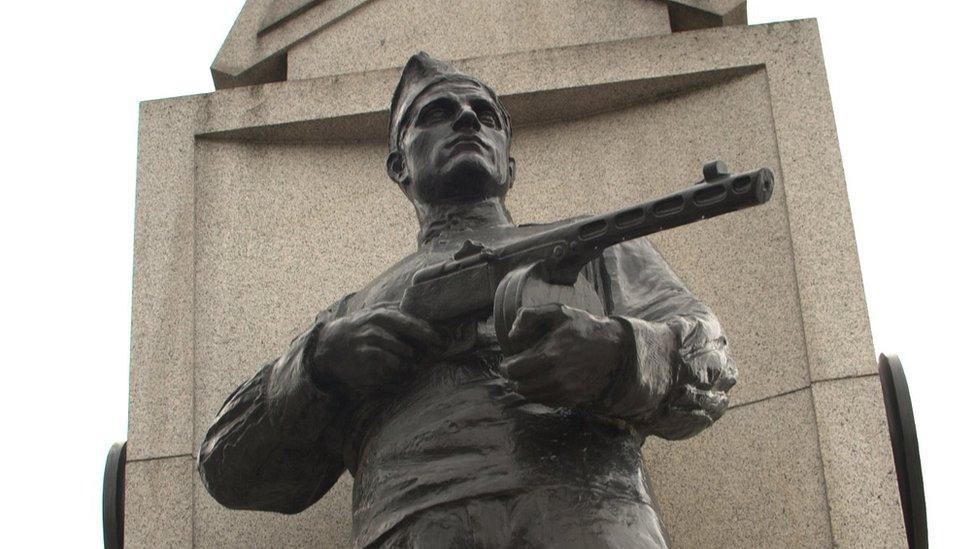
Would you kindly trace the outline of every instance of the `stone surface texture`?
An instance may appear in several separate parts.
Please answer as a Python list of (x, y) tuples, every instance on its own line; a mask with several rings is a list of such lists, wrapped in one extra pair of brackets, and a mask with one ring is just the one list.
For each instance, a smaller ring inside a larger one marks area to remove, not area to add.
[[(657, 0), (596, 0), (585, 2), (570, 0), (545, 0), (534, 2), (511, 0), (468, 0), (461, 2), (446, 0), (330, 0), (326, 2), (297, 2), (289, 0), (247, 0), (211, 68), (216, 86), (222, 88), (284, 80), (286, 65), (288, 80), (395, 66), (417, 50), (437, 43), (442, 49), (432, 53), (449, 58), (459, 58), (619, 39), (671, 32), (667, 3)], [(300, 6), (304, 6), (296, 17), (279, 17)]]
[(288, 19), (269, 32), (261, 33), (266, 18), (279, 0), (247, 0), (211, 66), (214, 82), (217, 88), (230, 87), (284, 80), (286, 75), (284, 70), (286, 55), (289, 48), (316, 31), (343, 17), (363, 4), (376, 0), (330, 0), (313, 5), (299, 17)]
[(138, 461), (128, 461), (126, 468), (125, 518), (124, 540), (126, 548), (180, 548), (193, 546), (193, 477), (196, 477), (193, 458), (186, 456)]
[(519, 0), (477, 0), (461, 2), (454, 0), (374, 0), (296, 45), (288, 51), (288, 76), (290, 80), (400, 66), (411, 55), (419, 50), (426, 50), (439, 59), (460, 59), (513, 52), (624, 39), (671, 32), (665, 3), (645, 0), (546, 0), (531, 2)]
[[(741, 26), (524, 51), (487, 51), (457, 64), (493, 85), (513, 114), (519, 174), (509, 205), (518, 221), (543, 221), (618, 208), (695, 182), (703, 163), (720, 158), (739, 171), (768, 165), (775, 172), (778, 187), (769, 205), (657, 235), (652, 239), (688, 286), (716, 311), (728, 332), (741, 377), (728, 415), (701, 436), (686, 442), (649, 441), (644, 452), (669, 527), (678, 547), (895, 546), (904, 538), (843, 176), (815, 21)], [(161, 509), (131, 504), (127, 523), (151, 540), (150, 516), (189, 517), (192, 544), (206, 547), (343, 545), (348, 542), (350, 478), (346, 477), (319, 504), (295, 517), (227, 511), (212, 501), (191, 469), (196, 445), (228, 393), (274, 357), (332, 301), (358, 288), (415, 245), (413, 211), (384, 173), (386, 112), (399, 69), (378, 64), (375, 70), (304, 79), (144, 103), (141, 117), (130, 418), (130, 489)], [(373, 0), (346, 17), (377, 15), (393, 2)], [(340, 3), (316, 3), (303, 18)]]
[(137, 178), (131, 354), (128, 459), (187, 454), (192, 450), (192, 400), (185, 397), (192, 392), (193, 363), (194, 297), (193, 259), (194, 233), (194, 129), (201, 102), (197, 97), (177, 101), (144, 103), (140, 111), (139, 156)]
[(745, 1), (731, 0), (725, 1), (692, 0), (688, 1), (668, 1), (668, 13), (672, 32), (679, 32), (734, 25), (747, 25), (747, 6)]
[(746, 0), (668, 0), (667, 4), (678, 4), (690, 7), (701, 11), (719, 15), (724, 15), (739, 8), (746, 3)]
[(898, 500), (897, 478), (890, 446), (875, 442), (887, 438), (887, 425), (881, 388), (875, 375), (818, 382), (812, 386), (825, 474), (829, 488), (827, 494), (831, 510), (832, 528), (837, 544), (842, 547), (905, 547), (904, 531), (896, 529), (878, 530), (871, 538), (863, 536), (863, 532), (871, 530), (875, 524), (890, 524), (902, 521), (900, 508), (889, 503)]

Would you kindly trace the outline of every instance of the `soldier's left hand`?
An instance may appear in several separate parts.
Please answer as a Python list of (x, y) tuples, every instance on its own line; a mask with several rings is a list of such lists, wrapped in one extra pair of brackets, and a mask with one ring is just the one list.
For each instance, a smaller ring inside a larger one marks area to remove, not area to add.
[(500, 366), (501, 373), (513, 382), (517, 392), (531, 400), (551, 406), (578, 406), (591, 403), (601, 395), (613, 379), (623, 359), (633, 352), (633, 339), (619, 321), (605, 317), (598, 317), (584, 311), (563, 305), (553, 304), (521, 309), (512, 326), (509, 336), (514, 346), (525, 350), (504, 360)]

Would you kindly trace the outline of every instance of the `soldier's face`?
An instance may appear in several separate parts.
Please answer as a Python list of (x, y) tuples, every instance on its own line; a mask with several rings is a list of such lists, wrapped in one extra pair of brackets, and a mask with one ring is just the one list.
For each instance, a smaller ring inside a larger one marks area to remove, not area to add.
[(459, 81), (448, 81), (434, 86), (426, 91), (415, 101), (403, 133), (401, 144), (402, 161), (408, 178), (408, 192), (414, 199), (427, 203), (469, 201), (505, 195), (514, 175), (514, 163), (509, 156), (509, 141), (501, 114), (491, 96), (481, 87), (474, 83)]

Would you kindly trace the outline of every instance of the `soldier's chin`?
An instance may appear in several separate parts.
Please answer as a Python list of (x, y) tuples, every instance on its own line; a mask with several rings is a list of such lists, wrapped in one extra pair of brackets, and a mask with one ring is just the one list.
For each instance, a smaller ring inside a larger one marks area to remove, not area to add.
[(447, 198), (465, 200), (488, 198), (503, 194), (506, 187), (499, 179), (498, 175), (487, 162), (479, 161), (472, 161), (468, 162), (459, 162), (454, 165), (445, 179), (446, 187), (443, 191), (443, 195)]

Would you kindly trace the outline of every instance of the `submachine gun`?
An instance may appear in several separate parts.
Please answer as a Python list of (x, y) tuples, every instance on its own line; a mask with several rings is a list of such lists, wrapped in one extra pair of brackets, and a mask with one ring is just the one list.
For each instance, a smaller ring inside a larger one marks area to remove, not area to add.
[(508, 335), (519, 309), (524, 306), (559, 303), (582, 309), (594, 314), (605, 314), (604, 305), (592, 286), (580, 276), (581, 270), (608, 247), (622, 242), (723, 214), (766, 203), (772, 195), (774, 183), (773, 173), (767, 168), (740, 174), (730, 174), (722, 161), (715, 161), (703, 166), (703, 180), (686, 189), (634, 206), (606, 214), (554, 223), (554, 227), (493, 249), (468, 240), (451, 259), (417, 271), (402, 298), (399, 310), (438, 325), (465, 318), (485, 318), (493, 312), (496, 332), (503, 353), (509, 356), (522, 351), (514, 346)]

